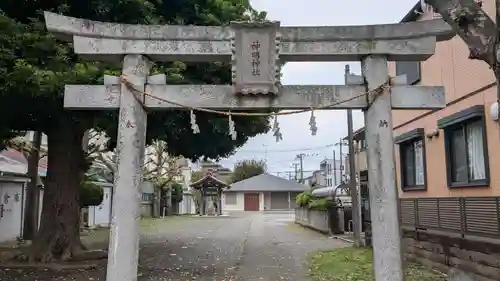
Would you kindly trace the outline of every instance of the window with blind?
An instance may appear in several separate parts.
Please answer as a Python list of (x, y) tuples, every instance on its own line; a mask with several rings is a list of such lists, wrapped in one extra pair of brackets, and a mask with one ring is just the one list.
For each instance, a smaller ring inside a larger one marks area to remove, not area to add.
[(438, 121), (438, 126), (444, 130), (446, 162), (448, 185), (451, 188), (455, 187), (482, 186), (489, 185), (489, 174), (488, 155), (485, 126), (484, 117), (484, 106), (478, 105), (444, 118)]
[(401, 187), (403, 191), (416, 190), (426, 190), (426, 172), (425, 141), (423, 128), (420, 128), (401, 135), (395, 138), (396, 143), (399, 145), (400, 171), (400, 177)]

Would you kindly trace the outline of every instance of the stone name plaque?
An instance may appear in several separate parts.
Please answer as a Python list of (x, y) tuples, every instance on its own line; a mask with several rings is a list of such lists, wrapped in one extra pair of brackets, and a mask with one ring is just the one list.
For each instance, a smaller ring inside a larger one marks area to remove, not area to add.
[(233, 33), (231, 40), (232, 56), (232, 74), (233, 92), (240, 94), (278, 94), (280, 83), (280, 73), (279, 50), (280, 43), (278, 34), (280, 25), (279, 22), (232, 22), (231, 26)]

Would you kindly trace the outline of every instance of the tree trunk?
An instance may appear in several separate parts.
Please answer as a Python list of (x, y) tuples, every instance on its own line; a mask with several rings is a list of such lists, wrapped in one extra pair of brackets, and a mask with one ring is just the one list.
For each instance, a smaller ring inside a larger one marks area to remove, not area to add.
[(442, 17), (460, 37), (467, 45), (470, 51), (469, 58), (474, 59), (483, 60), (493, 69), (497, 63), (496, 53), (497, 29), (495, 24), (485, 11), (481, 8), (481, 4), (474, 0), (425, 0), (425, 2), (431, 5), (435, 12), (439, 13)]
[(48, 133), (48, 148), (49, 154), (48, 161), (47, 184), (44, 189), (43, 208), (40, 229), (33, 243), (30, 261), (38, 261), (46, 263), (56, 260), (68, 260), (83, 249), (80, 239), (79, 227), (80, 219), (79, 190), (85, 169), (85, 158), (82, 149), (82, 140), (85, 130), (67, 118), (62, 118)]
[(33, 148), (30, 153), (28, 159), (28, 177), (30, 178), (30, 182), (27, 187), (27, 192), (25, 212), (24, 218), (23, 233), (23, 240), (33, 240), (38, 229), (39, 200), (39, 192), (38, 179), (39, 181), (38, 167), (40, 155), (40, 150), (42, 138), (42, 133), (38, 131), (34, 133), (34, 137), (32, 141), (32, 146)]
[(152, 204), (153, 204), (153, 217), (155, 218), (159, 218), (162, 216), (161, 211), (161, 190), (157, 188), (154, 188), (154, 196)]

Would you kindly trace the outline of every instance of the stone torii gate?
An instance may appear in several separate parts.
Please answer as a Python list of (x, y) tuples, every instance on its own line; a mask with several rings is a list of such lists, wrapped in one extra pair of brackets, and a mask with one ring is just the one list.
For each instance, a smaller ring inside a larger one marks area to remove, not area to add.
[[(364, 109), (368, 151), (369, 181), (374, 253), (374, 273), (377, 281), (400, 281), (404, 279), (395, 172), (391, 109), (429, 109), (445, 107), (444, 87), (413, 86), (388, 82), (387, 60), (423, 61), (433, 55), (437, 41), (450, 39), (453, 35), (450, 27), (440, 20), (395, 24), (363, 26), (317, 27), (279, 27), (279, 22), (251, 23), (235, 23), (228, 27), (200, 26), (148, 26), (98, 22), (68, 17), (46, 12), (45, 17), (47, 29), (73, 43), (75, 53), (90, 60), (122, 61), (125, 83), (117, 77), (105, 76), (105, 85), (66, 85), (64, 106), (69, 109), (82, 110), (86, 109), (103, 110), (119, 109), (120, 118), (118, 133), (118, 170), (115, 180), (116, 187), (109, 251), (107, 281), (137, 281), (139, 225), (139, 185), (142, 179), (140, 167), (143, 163), (147, 115), (145, 109), (156, 110), (187, 107), (228, 110), (274, 108), (283, 110), (316, 108), (331, 109)], [(348, 83), (354, 85), (281, 85), (279, 80), (280, 64), (289, 61), (362, 61), (363, 81)], [(165, 85), (164, 76), (148, 76), (151, 66), (150, 59), (161, 61), (232, 61), (233, 85)], [(355, 95), (376, 89), (376, 95)]]

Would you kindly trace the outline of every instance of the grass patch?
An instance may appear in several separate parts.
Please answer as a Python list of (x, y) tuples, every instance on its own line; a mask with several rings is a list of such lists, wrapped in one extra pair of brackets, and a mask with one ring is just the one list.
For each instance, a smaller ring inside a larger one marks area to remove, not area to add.
[(157, 232), (161, 232), (164, 228), (172, 228), (173, 225), (185, 222), (190, 218), (183, 216), (172, 215), (161, 218), (153, 218), (149, 217), (145, 218), (141, 218), (140, 223), (139, 221), (140, 226), (140, 230), (142, 234), (149, 234)]
[[(348, 247), (329, 251), (317, 252), (310, 255), (310, 281), (321, 281), (325, 280), (334, 281), (374, 281), (372, 269), (372, 253), (371, 249), (365, 248), (356, 248)], [(442, 275), (418, 264), (409, 264), (406, 270), (406, 281), (444, 281), (447, 279)]]

